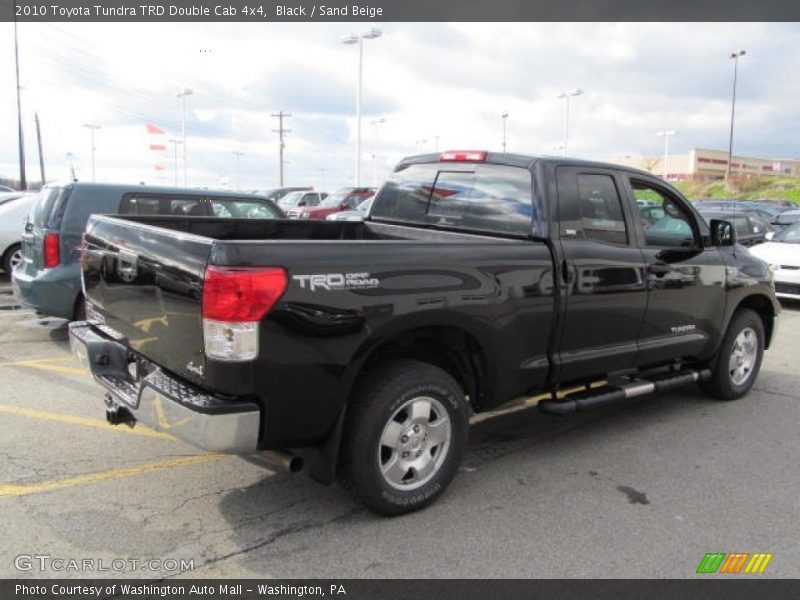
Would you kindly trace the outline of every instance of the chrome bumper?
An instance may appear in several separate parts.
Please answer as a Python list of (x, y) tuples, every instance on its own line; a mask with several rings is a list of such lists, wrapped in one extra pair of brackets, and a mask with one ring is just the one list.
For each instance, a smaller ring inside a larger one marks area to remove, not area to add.
[(248, 454), (257, 451), (260, 422), (260, 409), (252, 403), (226, 401), (186, 384), (157, 368), (136, 382), (128, 373), (131, 353), (123, 343), (105, 337), (86, 321), (70, 323), (70, 348), (79, 361), (110, 394), (113, 402), (129, 411), (137, 421), (157, 431), (161, 431), (202, 449), (214, 452), (236, 454)]

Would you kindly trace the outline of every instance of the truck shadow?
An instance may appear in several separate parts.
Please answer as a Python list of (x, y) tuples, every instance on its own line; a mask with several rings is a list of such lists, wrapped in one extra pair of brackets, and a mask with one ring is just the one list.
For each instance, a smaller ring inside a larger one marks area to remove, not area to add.
[[(538, 455), (546, 453), (550, 459), (563, 455), (566, 461), (573, 452), (581, 456), (585, 449), (612, 435), (622, 436), (662, 421), (706, 416), (720, 406), (692, 387), (635, 401), (622, 405), (561, 417), (541, 413), (533, 406), (496, 416), (471, 425), (468, 447), (461, 470), (448, 491), (439, 501), (427, 509), (409, 516), (388, 519), (375, 515), (355, 502), (338, 486), (327, 487), (317, 484), (306, 477), (283, 474), (269, 475), (251, 486), (229, 491), (221, 500), (220, 511), (231, 527), (231, 539), (240, 549), (241, 566), (262, 576), (278, 566), (281, 570), (276, 576), (302, 576), (302, 563), (294, 573), (283, 559), (292, 553), (320, 553), (314, 546), (323, 540), (326, 547), (345, 533), (350, 540), (361, 529), (365, 535), (373, 535), (378, 525), (382, 536), (407, 536), (409, 526), (423, 537), (426, 526), (436, 522), (474, 499), (472, 487), (483, 488), (492, 474), (502, 470), (503, 476), (516, 480), (530, 476), (531, 465), (540, 462)], [(764, 372), (765, 379), (774, 375)]]

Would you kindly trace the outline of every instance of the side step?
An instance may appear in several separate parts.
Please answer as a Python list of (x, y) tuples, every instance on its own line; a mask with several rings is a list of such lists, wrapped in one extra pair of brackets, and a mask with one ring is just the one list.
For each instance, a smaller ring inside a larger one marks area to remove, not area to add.
[(659, 374), (646, 378), (635, 379), (623, 385), (606, 385), (601, 387), (571, 393), (561, 399), (540, 401), (537, 405), (540, 411), (555, 415), (564, 415), (623, 402), (634, 397), (667, 391), (693, 383), (706, 380), (710, 377), (709, 369), (699, 370), (684, 370), (676, 372)]

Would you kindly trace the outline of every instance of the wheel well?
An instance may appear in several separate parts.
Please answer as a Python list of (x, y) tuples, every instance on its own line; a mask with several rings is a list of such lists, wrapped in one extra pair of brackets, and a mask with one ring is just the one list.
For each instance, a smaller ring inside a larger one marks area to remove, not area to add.
[(386, 361), (402, 358), (411, 359), (432, 364), (444, 370), (457, 381), (468, 397), (473, 408), (478, 409), (485, 400), (488, 388), (486, 380), (486, 363), (483, 349), (472, 335), (455, 327), (433, 326), (406, 331), (385, 341), (371, 352), (358, 377)]
[(761, 319), (764, 326), (765, 334), (765, 345), (768, 347), (772, 337), (774, 321), (773, 318), (775, 314), (772, 303), (766, 296), (759, 294), (755, 294), (745, 298), (737, 305), (735, 312), (743, 308), (748, 308), (756, 312)]

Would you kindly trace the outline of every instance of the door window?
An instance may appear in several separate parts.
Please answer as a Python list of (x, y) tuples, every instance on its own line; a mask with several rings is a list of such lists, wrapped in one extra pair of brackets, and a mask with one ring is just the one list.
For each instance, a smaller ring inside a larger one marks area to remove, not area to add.
[(693, 220), (689, 212), (679, 201), (660, 189), (646, 182), (631, 180), (631, 186), (636, 202), (639, 219), (645, 234), (645, 242), (647, 246), (662, 247), (690, 247), (695, 245), (695, 233), (692, 224)]
[(581, 223), (583, 238), (626, 245), (628, 241), (625, 221), (621, 202), (614, 179), (610, 175), (590, 174), (578, 174), (578, 188)]

